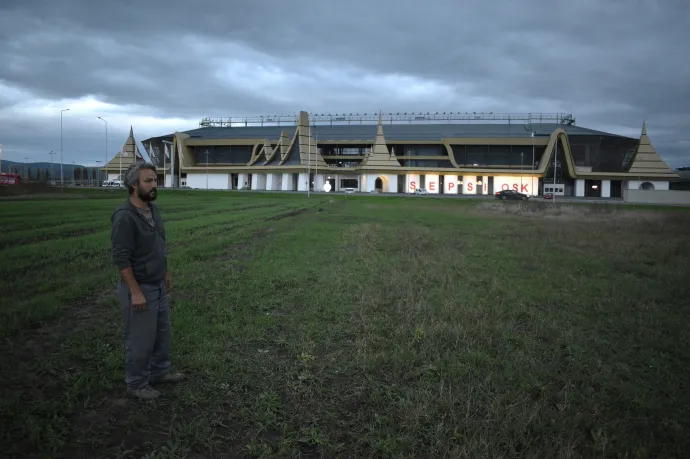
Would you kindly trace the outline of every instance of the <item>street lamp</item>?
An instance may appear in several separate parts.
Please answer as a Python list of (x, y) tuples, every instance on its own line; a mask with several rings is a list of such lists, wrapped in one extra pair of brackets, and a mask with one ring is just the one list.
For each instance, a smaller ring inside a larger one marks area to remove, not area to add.
[(61, 110), (61, 117), (60, 138), (60, 148), (61, 162), (60, 166), (61, 180), (61, 189), (63, 189), (64, 180), (63, 169), (63, 116), (63, 112), (71, 110), (68, 108), (66, 109)]
[(54, 171), (54, 155), (56, 154), (52, 149), (49, 154), (51, 157), (51, 181), (53, 181), (55, 180)]
[[(96, 162), (98, 166), (99, 169), (98, 180), (100, 180), (100, 165), (101, 161), (100, 160), (96, 160)], [(98, 186), (98, 182), (96, 185)]]
[(535, 132), (531, 132), (532, 140), (532, 165), (531, 170), (532, 168), (531, 177), (531, 185), (532, 193), (534, 194), (535, 187), (534, 186), (534, 179), (535, 159)]
[[(105, 148), (104, 169), (104, 174), (106, 174), (105, 179), (103, 180), (107, 180), (107, 170), (105, 170), (107, 167), (107, 161), (108, 153), (107, 155), (108, 143), (108, 125), (106, 120), (99, 116), (98, 119), (102, 120), (105, 124)], [(121, 162), (121, 157), (120, 160)]]
[(206, 162), (206, 188), (208, 191), (208, 157), (209, 153), (208, 149), (205, 150)]
[[(173, 150), (174, 146), (173, 142), (165, 140), (161, 140), (163, 144), (169, 146), (169, 150), (171, 155), (171, 166), (170, 164), (171, 169), (170, 173), (171, 177), (171, 188), (175, 188), (174, 177), (174, 172), (173, 168), (174, 162), (174, 154)], [(164, 188), (166, 185), (166, 175), (165, 154), (165, 148), (163, 153), (164, 159)]]

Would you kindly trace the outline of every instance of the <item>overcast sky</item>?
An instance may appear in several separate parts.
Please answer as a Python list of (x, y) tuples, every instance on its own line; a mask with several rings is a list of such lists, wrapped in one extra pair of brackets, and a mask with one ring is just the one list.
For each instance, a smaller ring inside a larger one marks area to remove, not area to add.
[(98, 115), (108, 120), (108, 160), (121, 149), (131, 124), (138, 140), (197, 127), (201, 116), (237, 116), (300, 112), (450, 111), (515, 112), (573, 112), (578, 125), (638, 138), (644, 118), (653, 144), (672, 168), (690, 163), (690, 0), (509, 0), (501, 1), (317, 0), (190, 1), (0, 0), (0, 139), (5, 160), (50, 161), (49, 151), (60, 152), (60, 112), (64, 107), (63, 144), (65, 163), (93, 163), (105, 157), (105, 126)]

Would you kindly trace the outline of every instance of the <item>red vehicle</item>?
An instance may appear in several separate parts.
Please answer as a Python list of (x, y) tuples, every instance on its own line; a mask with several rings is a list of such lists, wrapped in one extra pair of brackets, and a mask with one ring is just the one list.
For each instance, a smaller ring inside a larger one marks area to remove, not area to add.
[(548, 193), (544, 193), (544, 199), (553, 199), (553, 193), (549, 192)]
[(21, 176), (18, 174), (4, 173), (0, 173), (0, 185), (17, 185), (21, 183)]

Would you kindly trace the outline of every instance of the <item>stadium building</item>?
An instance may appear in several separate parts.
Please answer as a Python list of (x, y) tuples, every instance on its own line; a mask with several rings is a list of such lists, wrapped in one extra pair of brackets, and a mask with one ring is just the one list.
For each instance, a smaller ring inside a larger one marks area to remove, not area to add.
[[(668, 190), (670, 182), (679, 177), (660, 157), (650, 142), (644, 122), (638, 139), (576, 126), (574, 116), (567, 114), (459, 114), (315, 115), (302, 112), (297, 117), (274, 116), (250, 118), (202, 119), (199, 128), (146, 139), (142, 143), (166, 186), (208, 189), (242, 189), (280, 191), (339, 191), (350, 188), (360, 192), (411, 193), (422, 187), (429, 193), (476, 195), (492, 194), (510, 188), (534, 196), (549, 192), (559, 196), (596, 197), (621, 197), (623, 189)], [(122, 152), (127, 163), (141, 155), (131, 134)], [(111, 172), (119, 166), (117, 155), (106, 167)]]

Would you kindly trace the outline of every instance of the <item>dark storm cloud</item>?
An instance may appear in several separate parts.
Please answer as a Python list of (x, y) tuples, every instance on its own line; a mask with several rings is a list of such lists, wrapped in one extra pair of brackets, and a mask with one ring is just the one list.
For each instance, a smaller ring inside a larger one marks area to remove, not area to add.
[[(690, 140), (685, 128), (690, 121), (690, 61), (684, 58), (690, 37), (690, 4), (683, 0), (614, 0), (491, 2), (475, 0), (461, 2), (361, 1), (337, 2), (295, 1), (217, 2), (148, 1), (112, 2), (27, 0), (0, 7), (0, 59), (7, 64), (0, 68), (0, 78), (8, 86), (24, 88), (31, 96), (49, 100), (74, 99), (88, 95), (117, 106), (131, 106), (132, 115), (187, 118), (192, 124), (203, 115), (214, 116), (310, 111), (495, 111), (574, 111), (580, 125), (638, 136), (642, 121), (647, 119), (652, 140), (669, 164), (690, 163), (684, 142)], [(11, 135), (16, 140), (32, 123), (17, 119)]]

